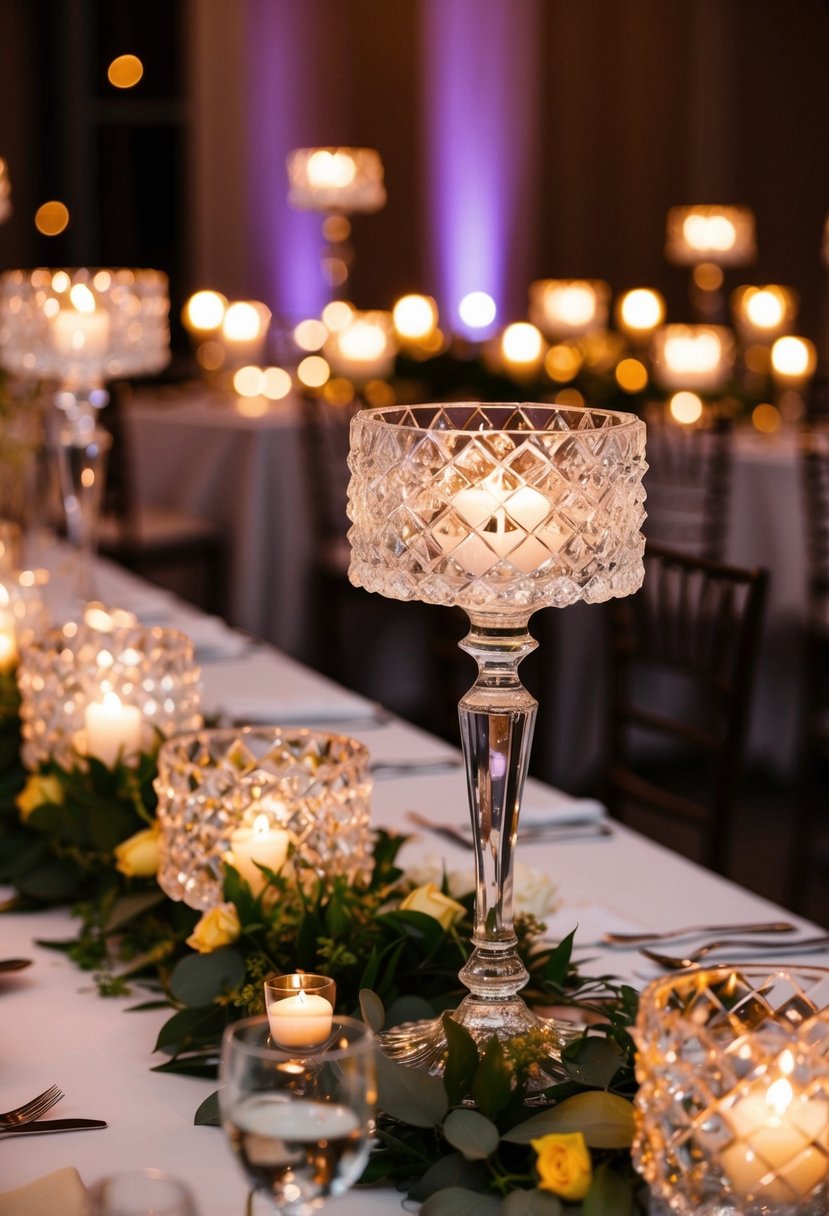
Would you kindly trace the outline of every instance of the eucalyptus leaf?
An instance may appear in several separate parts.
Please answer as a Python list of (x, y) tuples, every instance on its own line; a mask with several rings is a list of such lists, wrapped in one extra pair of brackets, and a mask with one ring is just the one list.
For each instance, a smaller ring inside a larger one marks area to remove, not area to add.
[(166, 896), (157, 886), (152, 890), (133, 893), (123, 896), (115, 902), (104, 926), (104, 933), (110, 933), (120, 928), (136, 917), (164, 902)]
[(21, 894), (47, 902), (61, 902), (76, 896), (81, 880), (81, 872), (75, 864), (67, 859), (46, 858), (24, 874), (20, 875), (15, 884)]
[(386, 1011), (386, 1027), (394, 1027), (406, 1022), (433, 1019), (435, 1016), (435, 1012), (430, 1003), (422, 997), (413, 994), (399, 997), (391, 1003)]
[(632, 1103), (617, 1095), (599, 1091), (590, 1091), (575, 1095), (516, 1126), (504, 1135), (503, 1139), (511, 1143), (528, 1144), (531, 1140), (552, 1132), (560, 1133), (581, 1132), (590, 1148), (613, 1149), (628, 1148), (632, 1143), (634, 1127)]
[(168, 1054), (179, 1053), (184, 1047), (199, 1045), (204, 1042), (212, 1042), (221, 1031), (224, 1025), (224, 1017), (221, 1010), (213, 1004), (201, 1007), (188, 1007), (179, 1011), (166, 1021), (159, 1032), (153, 1051), (164, 1051)]
[(483, 1195), (479, 1192), (456, 1186), (451, 1186), (433, 1194), (422, 1205), (419, 1216), (496, 1216), (500, 1211), (500, 1199), (491, 1195)]
[(550, 1193), (537, 1189), (518, 1189), (509, 1193), (502, 1203), (500, 1216), (561, 1216), (564, 1210), (559, 1199)]
[(224, 947), (210, 953), (189, 955), (178, 963), (170, 977), (170, 991), (174, 998), (188, 1006), (203, 1006), (209, 1004), (222, 994), (236, 989), (243, 983), (245, 976), (245, 962), (243, 956), (231, 947)]
[(217, 1055), (200, 1055), (177, 1058), (160, 1065), (154, 1066), (151, 1071), (159, 1073), (169, 1073), (213, 1080), (217, 1079), (219, 1062)]
[(500, 1133), (495, 1124), (480, 1112), (470, 1109), (461, 1108), (450, 1111), (443, 1125), (443, 1133), (448, 1143), (458, 1150), (468, 1161), (484, 1160), (491, 1156), (496, 1150), (500, 1141)]
[(505, 1058), (502, 1045), (498, 1039), (494, 1037), (487, 1042), (483, 1058), (476, 1069), (472, 1084), (472, 1095), (478, 1108), (483, 1114), (491, 1116), (506, 1108), (512, 1096), (511, 1079), (511, 1072)]
[(218, 1099), (218, 1091), (214, 1091), (201, 1103), (196, 1112), (194, 1118), (194, 1125), (199, 1126), (221, 1126)]
[(387, 1058), (382, 1052), (377, 1052), (378, 1105), (383, 1112), (401, 1121), (419, 1127), (433, 1127), (439, 1125), (446, 1114), (449, 1105), (442, 1079), (413, 1068), (406, 1067)]
[(576, 928), (566, 936), (551, 953), (543, 968), (542, 977), (546, 982), (557, 987), (562, 987), (566, 979), (570, 964)]
[(481, 1193), (486, 1191), (488, 1184), (488, 1172), (480, 1163), (467, 1160), (461, 1152), (454, 1152), (441, 1158), (432, 1165), (410, 1187), (408, 1193), (410, 1199), (422, 1202), (436, 1192), (452, 1187), (459, 1187)]
[(630, 1183), (604, 1164), (595, 1173), (588, 1193), (583, 1203), (583, 1216), (631, 1216), (633, 1208), (633, 1196)]
[(379, 1033), (383, 1028), (385, 1021), (385, 1011), (382, 1000), (370, 988), (365, 988), (360, 991), (359, 999), (361, 1015), (364, 1021), (374, 1033)]

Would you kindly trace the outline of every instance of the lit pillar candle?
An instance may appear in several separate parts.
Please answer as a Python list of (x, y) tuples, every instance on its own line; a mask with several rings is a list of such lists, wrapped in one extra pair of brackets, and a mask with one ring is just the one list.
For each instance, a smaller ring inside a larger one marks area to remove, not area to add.
[(291, 836), (286, 830), (275, 827), (267, 814), (258, 814), (252, 825), (238, 828), (230, 836), (230, 854), (226, 859), (250, 885), (255, 894), (262, 890), (267, 883), (257, 863), (275, 871), (281, 870), (287, 860)]
[(333, 1008), (330, 1002), (323, 997), (307, 993), (300, 989), (295, 996), (286, 997), (270, 1003), (267, 1011), (272, 1039), (278, 1044), (287, 1047), (310, 1047), (324, 1043), (331, 1033), (333, 1014)]
[[(802, 1199), (825, 1179), (829, 1169), (829, 1158), (816, 1144), (826, 1147), (829, 1142), (829, 1103), (826, 1099), (795, 1092), (786, 1074), (791, 1073), (794, 1063), (790, 1052), (784, 1050), (780, 1058), (780, 1074), (768, 1086), (758, 1080), (727, 1112), (727, 1118), (738, 1139), (722, 1151), (720, 1158), (722, 1168), (738, 1196), (752, 1194), (762, 1187), (763, 1198), (780, 1203), (791, 1202), (793, 1194)], [(775, 1172), (780, 1172), (786, 1183), (768, 1177)]]
[(452, 506), (461, 523), (450, 517), (442, 529), (436, 529), (435, 534), (443, 549), (471, 574), (477, 576), (483, 575), (501, 558), (507, 558), (515, 568), (529, 574), (549, 559), (553, 526), (552, 521), (545, 530), (539, 527), (550, 512), (549, 500), (538, 491), (526, 486), (513, 489), (504, 485), (503, 478), (490, 475), (479, 486), (460, 491), (452, 498)]
[(103, 312), (85, 312), (71, 307), (57, 312), (51, 322), (54, 345), (57, 351), (67, 356), (85, 358), (105, 355), (108, 346), (110, 327), (109, 316)]
[(89, 703), (85, 710), (85, 735), (87, 755), (95, 757), (110, 768), (120, 759), (140, 752), (143, 727), (143, 715), (138, 707), (123, 704), (115, 692), (106, 692), (102, 701)]

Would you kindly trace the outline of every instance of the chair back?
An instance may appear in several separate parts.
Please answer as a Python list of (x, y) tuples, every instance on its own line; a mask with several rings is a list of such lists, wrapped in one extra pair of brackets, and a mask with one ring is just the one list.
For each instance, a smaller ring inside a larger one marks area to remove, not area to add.
[(358, 397), (345, 404), (335, 404), (319, 397), (307, 397), (302, 400), (302, 416), (305, 471), (316, 559), (320, 560), (338, 548), (347, 553), (346, 538), (348, 520), (346, 512), (348, 483), (350, 475), (347, 462), (351, 419), (365, 405)]
[(725, 550), (732, 464), (732, 428), (729, 419), (715, 416), (706, 426), (689, 427), (670, 422), (663, 412), (648, 418), (648, 468), (644, 480), (647, 497), (647, 518), (644, 525), (645, 536), (656, 543), (709, 560), (722, 560)]
[(809, 586), (812, 609), (819, 609), (822, 603), (829, 601), (829, 427), (805, 427), (801, 439), (801, 473), (806, 533)]
[[(729, 830), (755, 663), (767, 572), (738, 569), (648, 544), (645, 555), (645, 581), (639, 593), (614, 603), (611, 613), (611, 715), (607, 794), (611, 813), (624, 820), (642, 812), (691, 827), (701, 842), (701, 861), (724, 873), (728, 863)], [(694, 781), (694, 797), (687, 790), (689, 762)], [(679, 772), (680, 784), (671, 785)]]

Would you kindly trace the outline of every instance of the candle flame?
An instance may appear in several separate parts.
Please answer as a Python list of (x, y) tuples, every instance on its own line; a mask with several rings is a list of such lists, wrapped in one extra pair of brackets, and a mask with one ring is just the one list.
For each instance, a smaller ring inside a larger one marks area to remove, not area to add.
[(782, 1116), (787, 1110), (793, 1099), (793, 1090), (791, 1085), (785, 1077), (781, 1077), (770, 1086), (766, 1094), (766, 1100), (777, 1116)]
[(270, 823), (268, 816), (264, 814), (259, 814), (254, 821), (253, 826), (253, 832), (255, 836), (264, 836), (269, 831)]
[(71, 287), (69, 295), (73, 306), (78, 312), (90, 314), (95, 312), (96, 308), (95, 298), (91, 290), (84, 283), (78, 283)]
[(115, 712), (122, 710), (122, 703), (120, 698), (114, 691), (106, 691), (103, 696), (102, 703), (105, 709)]

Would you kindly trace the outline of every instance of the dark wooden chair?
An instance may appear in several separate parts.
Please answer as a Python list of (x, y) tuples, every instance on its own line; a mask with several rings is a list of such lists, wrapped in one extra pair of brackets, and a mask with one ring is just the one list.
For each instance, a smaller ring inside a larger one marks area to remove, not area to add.
[(807, 427), (803, 432), (800, 459), (809, 578), (807, 619), (804, 640), (799, 770), (795, 806), (792, 857), (789, 878), (789, 903), (798, 911), (807, 911), (816, 879), (822, 874), (829, 874), (829, 820), (826, 791), (829, 780), (829, 431), (826, 427), (829, 416), (828, 409), (821, 427)]
[(706, 426), (685, 427), (665, 419), (664, 407), (648, 416), (647, 470), (644, 480), (647, 516), (643, 529), (650, 541), (691, 555), (721, 562), (725, 554), (732, 462), (732, 428), (729, 418), (714, 415)]
[[(110, 404), (101, 416), (101, 422), (111, 433), (113, 441), (109, 456), (105, 507), (100, 521), (98, 547), (101, 554), (136, 572), (149, 581), (158, 583), (195, 602), (207, 612), (226, 615), (229, 571), (229, 550), (224, 530), (212, 521), (174, 508), (140, 503), (135, 492), (135, 477), (124, 427), (123, 406), (128, 390), (127, 386), (112, 385)], [(192, 454), (184, 453), (182, 459), (192, 459)]]
[(766, 571), (737, 569), (647, 544), (644, 587), (635, 595), (613, 603), (609, 618), (611, 625), (610, 747), (605, 790), (611, 814), (677, 848), (687, 837), (699, 860), (722, 873), (727, 870), (733, 805), (748, 711), (766, 581)]

